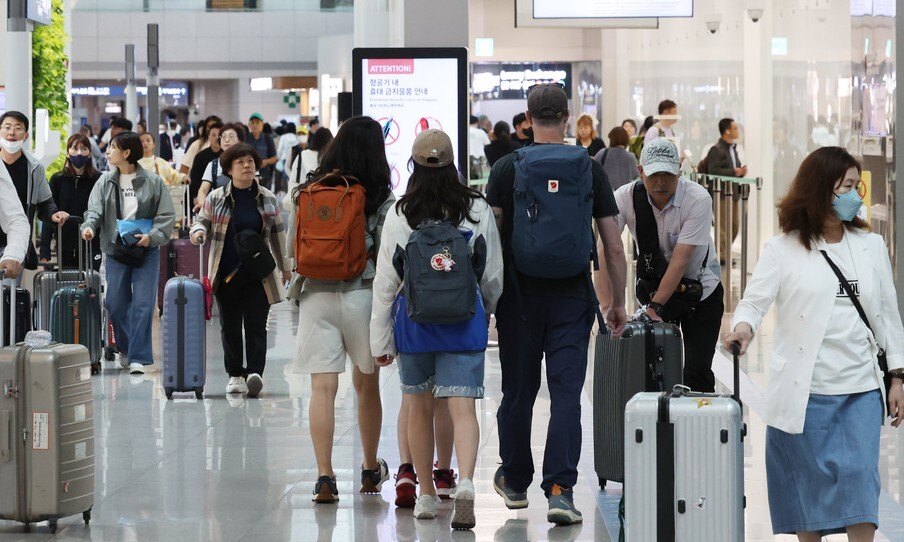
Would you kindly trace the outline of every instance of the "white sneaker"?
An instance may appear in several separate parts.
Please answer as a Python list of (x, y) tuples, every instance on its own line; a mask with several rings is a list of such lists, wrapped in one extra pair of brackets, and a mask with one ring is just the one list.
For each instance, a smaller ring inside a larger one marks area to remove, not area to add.
[(228, 382), (226, 386), (226, 394), (243, 394), (248, 393), (248, 387), (244, 378), (242, 377), (230, 377)]
[(119, 364), (122, 369), (130, 369), (130, 365), (127, 354), (119, 353), (118, 356), (118, 360)]
[(456, 489), (454, 504), (454, 513), (451, 522), (451, 526), (453, 530), (469, 530), (475, 528), (474, 499), (475, 493), (472, 480), (463, 478), (459, 482)]
[(249, 398), (257, 398), (261, 391), (263, 385), (261, 375), (254, 373), (247, 376), (246, 382), (246, 386), (247, 393)]
[(418, 499), (414, 508), (413, 514), (416, 519), (435, 519), (440, 502), (439, 496), (423, 494)]
[(146, 373), (146, 369), (144, 365), (136, 362), (132, 362), (128, 364), (129, 373), (133, 375), (140, 375)]

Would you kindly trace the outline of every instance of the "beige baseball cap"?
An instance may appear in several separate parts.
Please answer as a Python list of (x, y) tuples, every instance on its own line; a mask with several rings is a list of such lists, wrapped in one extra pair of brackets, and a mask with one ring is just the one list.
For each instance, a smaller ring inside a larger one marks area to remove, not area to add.
[(448, 135), (443, 131), (436, 129), (429, 129), (421, 132), (417, 135), (412, 148), (412, 157), (415, 162), (422, 166), (436, 168), (443, 167), (453, 163), (454, 159), (454, 151), (452, 143)]

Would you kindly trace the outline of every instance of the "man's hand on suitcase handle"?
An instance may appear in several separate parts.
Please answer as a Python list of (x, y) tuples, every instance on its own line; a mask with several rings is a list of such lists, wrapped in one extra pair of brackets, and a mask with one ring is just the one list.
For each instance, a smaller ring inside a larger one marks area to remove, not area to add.
[(737, 325), (733, 331), (724, 335), (722, 339), (725, 349), (731, 352), (733, 351), (732, 343), (737, 343), (739, 350), (738, 355), (744, 355), (753, 337), (753, 331), (751, 325), (745, 322), (742, 322)]
[(91, 241), (94, 237), (94, 232), (92, 228), (88, 227), (87, 227), (82, 230), (82, 235), (81, 233), (82, 238), (86, 241)]
[(611, 305), (606, 312), (606, 324), (609, 329), (612, 336), (616, 338), (620, 337), (623, 333), (627, 322), (627, 316), (624, 306), (618, 307)]
[(194, 232), (191, 236), (191, 240), (194, 245), (201, 245), (205, 243), (205, 232), (201, 230)]

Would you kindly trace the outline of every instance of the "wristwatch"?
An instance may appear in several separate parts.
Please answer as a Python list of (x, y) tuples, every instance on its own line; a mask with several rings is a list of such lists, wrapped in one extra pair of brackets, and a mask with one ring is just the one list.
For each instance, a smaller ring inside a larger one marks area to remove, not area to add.
[(647, 304), (647, 308), (652, 310), (659, 316), (661, 316), (661, 313), (663, 308), (661, 304), (652, 301)]
[(904, 380), (904, 369), (893, 369), (888, 372), (889, 376), (893, 378), (898, 378)]

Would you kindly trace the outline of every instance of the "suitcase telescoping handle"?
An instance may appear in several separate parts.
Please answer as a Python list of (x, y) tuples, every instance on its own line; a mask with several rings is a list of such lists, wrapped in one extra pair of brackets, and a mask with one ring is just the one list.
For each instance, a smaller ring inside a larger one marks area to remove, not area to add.
[[(17, 288), (16, 281), (12, 279), (6, 279), (6, 269), (0, 270), (0, 285), (3, 285), (0, 289), (0, 294), (2, 294), (2, 288), (9, 288), (10, 293), (9, 328), (10, 346), (15, 345), (16, 331), (16, 292)], [(0, 346), (7, 346), (4, 335), (2, 331), (5, 327), (6, 311), (5, 302), (0, 307)], [(1, 302), (3, 297), (0, 297)]]
[(733, 398), (743, 410), (743, 404), (740, 397), (740, 343), (734, 340), (730, 345), (730, 350), (732, 355), (733, 371)]
[[(63, 223), (57, 223), (57, 238), (56, 247), (57, 269), (57, 278), (58, 282), (62, 282), (62, 273), (63, 269), (62, 254)], [(78, 271), (85, 273), (84, 279), (87, 280), (87, 274), (90, 264), (84, 261), (84, 251), (83, 242), (89, 246), (88, 250), (92, 251), (91, 241), (80, 241), (78, 243)], [(82, 217), (72, 215), (67, 220), (78, 224), (85, 222)], [(89, 251), (89, 262), (93, 255)]]
[(199, 244), (199, 271), (198, 280), (203, 280), (204, 274), (204, 248), (206, 239)]

